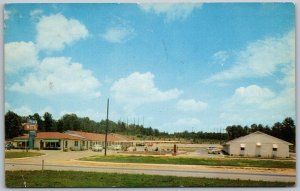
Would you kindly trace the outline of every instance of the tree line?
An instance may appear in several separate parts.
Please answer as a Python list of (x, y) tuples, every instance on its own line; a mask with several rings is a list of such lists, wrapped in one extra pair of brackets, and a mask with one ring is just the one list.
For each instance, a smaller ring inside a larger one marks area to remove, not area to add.
[[(64, 114), (61, 118), (57, 120), (53, 119), (53, 115), (46, 111), (42, 117), (37, 113), (27, 116), (20, 116), (12, 111), (8, 111), (5, 115), (5, 138), (8, 139), (22, 135), (25, 133), (22, 127), (22, 123), (26, 123), (28, 119), (32, 119), (37, 121), (38, 127), (38, 132), (52, 132), (56, 131), (59, 132), (63, 132), (69, 130), (82, 131), (86, 132), (99, 133), (105, 133), (106, 125), (106, 120), (102, 120), (99, 122), (92, 120), (87, 117), (79, 117), (75, 114)], [(160, 133), (158, 129), (154, 129), (151, 127), (144, 127), (143, 125), (131, 124), (126, 124), (120, 121), (116, 122), (109, 120), (109, 133), (118, 133), (128, 135), (134, 135), (139, 137), (148, 136), (160, 136)]]
[(253, 124), (249, 126), (234, 125), (228, 126), (227, 126), (226, 130), (228, 135), (228, 139), (231, 140), (237, 138), (241, 136), (244, 136), (256, 131), (260, 131), (267, 134), (281, 139), (291, 143), (295, 145), (296, 131), (296, 127), (294, 122), (292, 118), (291, 117), (287, 117), (281, 122), (276, 122), (272, 127), (261, 125), (263, 124)]
[[(288, 117), (281, 122), (277, 122), (271, 127), (260, 124), (253, 124), (249, 126), (233, 125), (226, 127), (226, 133), (216, 132), (191, 132), (187, 131), (171, 133), (166, 132), (162, 132), (157, 129), (150, 127), (144, 127), (143, 125), (131, 124), (127, 124), (121, 121), (116, 122), (109, 120), (109, 133), (116, 133), (133, 136), (143, 139), (148, 139), (181, 140), (183, 139), (193, 143), (214, 142), (223, 142), (231, 140), (241, 136), (244, 136), (256, 131), (260, 131), (273, 136), (295, 144), (295, 124), (292, 118)], [(27, 122), (27, 119), (33, 119), (37, 121), (38, 127), (38, 131), (43, 132), (51, 132), (55, 131), (62, 132), (69, 130), (73, 130), (80, 131), (98, 133), (105, 133), (106, 125), (106, 120), (101, 120), (99, 123), (86, 117), (79, 117), (75, 114), (66, 114), (56, 121), (49, 112), (45, 112), (43, 116), (41, 116), (37, 113), (27, 116), (20, 116), (9, 110), (5, 115), (5, 138), (9, 139), (25, 134), (20, 124)]]

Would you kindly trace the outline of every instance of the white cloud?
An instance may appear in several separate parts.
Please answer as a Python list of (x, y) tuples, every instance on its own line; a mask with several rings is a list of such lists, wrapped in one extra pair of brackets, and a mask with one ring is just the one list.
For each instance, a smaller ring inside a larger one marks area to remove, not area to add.
[(35, 18), (41, 15), (42, 13), (43, 15), (43, 10), (39, 9), (35, 9), (31, 11), (30, 14), (31, 17)]
[(232, 98), (233, 101), (237, 103), (237, 102), (243, 104), (260, 104), (274, 97), (275, 95), (272, 91), (267, 88), (263, 88), (259, 86), (255, 85), (251, 85), (247, 87), (241, 87), (236, 89), (234, 94)]
[(153, 13), (159, 15), (165, 15), (166, 17), (166, 21), (169, 22), (179, 19), (179, 20), (183, 20), (187, 18), (192, 12), (194, 9), (203, 7), (202, 6), (202, 4), (188, 3), (157, 3), (153, 4), (140, 4), (140, 8), (144, 11), (148, 13)]
[(21, 107), (13, 109), (12, 111), (18, 114), (18, 115), (25, 116), (32, 115), (33, 113), (33, 111), (27, 106), (21, 106)]
[(134, 29), (132, 28), (115, 27), (107, 29), (105, 33), (101, 35), (106, 41), (113, 43), (121, 43), (127, 41), (131, 36), (134, 32)]
[(178, 110), (185, 111), (201, 112), (202, 111), (207, 108), (207, 103), (201, 101), (197, 101), (193, 99), (184, 100), (182, 99), (178, 101), (176, 106)]
[(80, 63), (75, 63), (71, 62), (71, 58), (61, 57), (49, 57), (45, 58), (37, 68), (35, 72), (28, 74), (25, 78), (22, 84), (16, 83), (9, 87), (9, 90), (19, 92), (30, 94), (36, 94), (40, 96), (50, 96), (66, 94), (71, 94), (74, 96), (81, 95), (82, 97), (91, 98), (99, 97), (100, 95), (99, 86), (100, 88), (100, 82), (95, 78), (90, 70), (85, 70)]
[(162, 131), (166, 131), (172, 133), (177, 132), (181, 132), (187, 130), (187, 131), (191, 131), (193, 130), (198, 131), (198, 129), (200, 129), (201, 122), (198, 118), (194, 118), (189, 117), (185, 118), (181, 118), (176, 120), (177, 121), (162, 124), (161, 126), (158, 126), (158, 130), (159, 129)]
[(63, 50), (65, 46), (70, 44), (74, 42), (87, 37), (88, 35), (88, 31), (84, 25), (77, 20), (73, 19), (68, 19), (60, 14), (54, 14), (56, 15), (44, 16), (40, 19), (37, 25), (37, 46), (41, 49), (51, 51)]
[(220, 51), (216, 52), (213, 56), (213, 62), (219, 64), (221, 64), (223, 66), (226, 61), (229, 57), (229, 54), (225, 51)]
[(234, 95), (229, 99), (227, 103), (221, 106), (223, 112), (220, 114), (220, 118), (225, 125), (238, 124), (245, 125), (249, 125), (253, 123), (260, 123), (267, 124), (271, 125), (276, 122), (283, 119), (288, 116), (293, 117), (295, 116), (295, 87), (290, 87), (285, 89), (278, 93), (274, 93), (269, 89), (260, 87), (256, 85), (245, 87), (241, 87), (236, 89)]
[[(85, 109), (87, 110), (75, 111), (62, 111), (60, 112), (60, 116), (58, 117), (61, 117), (66, 114), (75, 114), (79, 117), (88, 117), (92, 120), (99, 121), (105, 119), (106, 119), (106, 113), (104, 112), (100, 112), (93, 109)], [(111, 113), (109, 114), (111, 115)], [(111, 120), (111, 116), (110, 117)]]
[(160, 90), (155, 86), (154, 81), (154, 76), (151, 72), (143, 73), (135, 72), (126, 77), (127, 78), (122, 78), (115, 82), (110, 89), (112, 94), (113, 98), (119, 102), (132, 107), (141, 105), (141, 104), (157, 102), (169, 100), (174, 99), (179, 97), (182, 92), (176, 88), (164, 91)]
[(213, 75), (209, 78), (204, 81), (206, 82), (211, 82), (227, 80), (238, 79), (248, 77), (261, 77), (268, 76), (272, 74), (277, 71), (281, 67), (286, 67), (294, 64), (295, 56), (295, 38), (294, 31), (290, 31), (290, 32), (281, 37), (273, 38), (266, 38), (263, 40), (259, 40), (248, 44), (245, 50), (238, 52), (237, 56), (234, 63), (233, 67), (229, 69)]
[(4, 9), (4, 21), (8, 20), (10, 17), (12, 13), (11, 11), (7, 10)]
[(11, 109), (11, 105), (7, 102), (6, 101), (4, 107), (5, 105), (5, 112), (7, 112)]
[(37, 51), (35, 46), (33, 42), (26, 42), (20, 41), (22, 42), (13, 42), (5, 44), (4, 57), (5, 55), (5, 72), (10, 73), (14, 73), (18, 71), (23, 69), (28, 68), (36, 67), (38, 64)]
[(29, 106), (25, 105), (23, 105), (17, 108), (15, 108), (12, 106), (7, 102), (5, 102), (5, 112), (8, 112), (9, 110), (13, 112), (18, 114), (19, 115), (23, 116), (34, 115), (32, 114), (37, 113), (41, 116), (43, 116), (45, 112), (49, 112), (52, 113), (52, 108), (48, 106), (44, 108), (39, 111), (33, 111)]

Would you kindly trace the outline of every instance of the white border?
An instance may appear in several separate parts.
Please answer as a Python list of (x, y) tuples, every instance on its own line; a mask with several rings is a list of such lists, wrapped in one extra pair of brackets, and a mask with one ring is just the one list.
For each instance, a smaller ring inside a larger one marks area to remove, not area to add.
[[(298, 104), (299, 106), (299, 101), (300, 91), (298, 87), (300, 80), (299, 73), (300, 75), (299, 59), (297, 53), (299, 42), (299, 21), (296, 16), (299, 16), (299, 6), (300, 2), (296, 0), (284, 0), (286, 1), (278, 0), (214, 0), (172, 0), (108, 0), (69, 0), (2, 0), (0, 3), (0, 34), (4, 34), (3, 27), (3, 10), (4, 4), (9, 3), (164, 3), (173, 3), (177, 2), (186, 3), (235, 3), (233, 2), (240, 3), (254, 2), (259, 3), (268, 2), (272, 3), (279, 2), (291, 2), (295, 4), (295, 20), (296, 42), (296, 125), (299, 129), (300, 125), (299, 114), (300, 110)], [(0, 160), (0, 164), (4, 164), (4, 136), (5, 138), (4, 129), (4, 72), (4, 57), (3, 59), (4, 51), (4, 40), (3, 35), (0, 35), (0, 43), (1, 47), (0, 56), (0, 81), (2, 82), (0, 90), (0, 127), (2, 131), (0, 138), (1, 139), (0, 146), (1, 153)], [(194, 188), (196, 189), (188, 188), (154, 188), (161, 190), (200, 190), (239, 190), (243, 189), (250, 190), (250, 188)], [(0, 165), (2, 166), (0, 173), (0, 190), (20, 190), (18, 189), (9, 189), (5, 187), (5, 174), (4, 165)], [(263, 190), (297, 190), (300, 188), (299, 184), (300, 180), (299, 176), (297, 176), (296, 187), (282, 188), (263, 188)], [(296, 129), (296, 143), (299, 142), (298, 136), (300, 131)], [(299, 156), (298, 154), (300, 150), (299, 146), (296, 147), (297, 159)], [(153, 190), (153, 188), (146, 188), (144, 189), (135, 189), (138, 190)], [(299, 163), (298, 161), (296, 165), (297, 167), (296, 171), (298, 175)], [(33, 189), (36, 190), (57, 190), (48, 188), (46, 189)], [(58, 190), (74, 190), (74, 188), (67, 189), (66, 188)], [(255, 189), (251, 188), (251, 190), (262, 190), (262, 188)], [(112, 190), (107, 188), (103, 188), (100, 190)], [(78, 190), (86, 190), (86, 188), (81, 189), (75, 189)], [(123, 189), (117, 189), (120, 190), (129, 190), (125, 188)]]

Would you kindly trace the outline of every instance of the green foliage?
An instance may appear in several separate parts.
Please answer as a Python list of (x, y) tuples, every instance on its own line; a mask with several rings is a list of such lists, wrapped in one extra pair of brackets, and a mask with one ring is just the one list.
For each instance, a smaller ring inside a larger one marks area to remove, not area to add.
[(24, 181), (26, 181), (27, 188), (47, 188), (79, 187), (83, 188), (104, 187), (276, 187), (281, 187), (294, 186), (295, 182), (274, 182), (260, 181), (240, 180), (218, 179), (208, 178), (186, 177), (166, 176), (135, 174), (102, 173), (98, 172), (54, 171), (45, 170), (47, 171), (6, 171), (5, 175), (6, 185), (9, 188), (19, 188), (24, 187)]
[(140, 156), (132, 155), (128, 156), (118, 155), (114, 155), (106, 156), (98, 155), (96, 156), (86, 157), (79, 160), (91, 161), (102, 162), (107, 162), (130, 163), (143, 163), (162, 164), (166, 164), (189, 165), (198, 165), (221, 166), (232, 166), (253, 167), (276, 168), (291, 168), (295, 169), (296, 165), (295, 161), (279, 160), (255, 159), (234, 159), (230, 158), (226, 159), (222, 158), (203, 158), (181, 157), (169, 157), (163, 156), (165, 157), (153, 156)]
[(43, 121), (44, 127), (46, 132), (52, 131), (56, 131), (51, 127), (53, 127), (54, 121), (52, 117), (52, 114), (51, 114), (47, 112), (46, 111), (43, 117), (44, 121), (44, 123)]
[[(109, 120), (109, 126), (108, 133), (118, 133), (126, 135), (134, 136), (141, 139), (148, 140), (183, 140), (195, 143), (218, 143), (233, 139), (256, 131), (260, 131), (265, 133), (295, 144), (296, 127), (292, 118), (288, 117), (282, 122), (278, 122), (273, 125), (272, 128), (258, 124), (253, 124), (249, 127), (247, 126), (243, 127), (240, 125), (233, 125), (226, 128), (227, 133), (213, 132), (189, 132), (187, 131), (170, 134), (166, 132), (161, 132), (157, 129), (153, 129), (152, 127), (144, 127), (143, 125), (127, 124), (121, 121), (116, 122)], [(86, 117), (79, 117), (75, 114), (66, 114), (58, 120), (53, 119), (50, 113), (46, 112), (43, 117), (43, 119), (36, 113), (32, 116), (28, 116), (38, 121), (39, 131), (57, 131), (62, 132), (70, 130), (99, 133), (105, 133), (106, 125), (106, 120), (101, 120), (100, 122), (96, 122)], [(28, 117), (20, 116), (10, 111), (5, 116), (5, 138), (12, 138), (21, 135), (23, 132), (21, 126), (22, 121), (26, 122)]]
[(288, 117), (283, 120), (283, 122), (277, 122), (270, 128), (271, 127), (261, 125), (253, 124), (252, 124), (249, 129), (247, 126), (243, 127), (239, 125), (237, 125), (227, 126), (226, 130), (228, 134), (228, 139), (231, 140), (248, 134), (256, 131), (260, 131), (273, 136), (284, 140), (291, 143), (295, 144), (295, 135), (296, 127), (292, 118)]
[(15, 137), (16, 137), (23, 134), (24, 133), (22, 129), (21, 122), (21, 117), (16, 114), (16, 113), (9, 111), (5, 114), (5, 139), (9, 139)]

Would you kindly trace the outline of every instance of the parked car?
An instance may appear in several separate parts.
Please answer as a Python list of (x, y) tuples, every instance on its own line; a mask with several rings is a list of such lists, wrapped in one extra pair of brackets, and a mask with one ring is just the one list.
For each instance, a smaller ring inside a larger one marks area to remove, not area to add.
[(13, 149), (14, 148), (13, 144), (9, 143), (6, 143), (5, 145), (5, 149), (8, 150)]
[(97, 151), (101, 152), (103, 149), (104, 148), (100, 145), (95, 145), (92, 147), (92, 151)]
[(112, 148), (114, 150), (121, 150), (122, 148), (122, 146), (120, 145), (113, 145)]
[(208, 150), (208, 154), (220, 154), (221, 152), (222, 151), (214, 146), (209, 146), (207, 150)]

